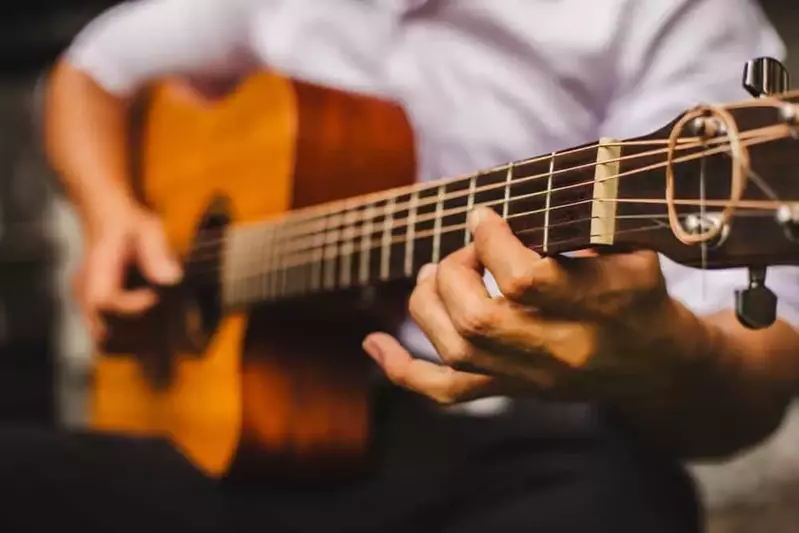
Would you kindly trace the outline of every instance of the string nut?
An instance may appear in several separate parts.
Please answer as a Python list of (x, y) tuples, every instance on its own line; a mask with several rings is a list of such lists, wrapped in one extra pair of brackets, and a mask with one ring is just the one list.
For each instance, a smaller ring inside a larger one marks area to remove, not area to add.
[(780, 119), (789, 125), (795, 125), (799, 124), (799, 114), (797, 111), (797, 106), (791, 103), (785, 103), (779, 107), (779, 111)]

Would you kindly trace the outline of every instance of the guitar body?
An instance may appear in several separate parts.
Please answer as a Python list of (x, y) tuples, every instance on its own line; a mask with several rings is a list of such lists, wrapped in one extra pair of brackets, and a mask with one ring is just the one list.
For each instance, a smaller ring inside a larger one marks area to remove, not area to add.
[[(166, 291), (159, 307), (144, 317), (114, 325), (107, 347), (95, 357), (90, 426), (97, 430), (167, 438), (206, 474), (217, 477), (281, 475), (290, 479), (320, 477), (330, 469), (356, 471), (369, 455), (371, 428), (371, 363), (359, 347), (364, 334), (373, 327), (391, 328), (400, 317), (406, 295), (404, 286), (381, 299), (365, 301), (350, 293), (309, 301), (219, 314), (219, 294)], [(139, 131), (134, 185), (145, 203), (161, 216), (173, 247), (185, 257), (192, 252), (198, 230), (217, 214), (231, 222), (255, 221), (289, 210), (413, 183), (416, 172), (412, 131), (401, 109), (390, 103), (300, 83), (265, 72), (246, 79), (231, 96), (216, 102), (203, 102), (168, 82), (154, 88), (144, 106)]]

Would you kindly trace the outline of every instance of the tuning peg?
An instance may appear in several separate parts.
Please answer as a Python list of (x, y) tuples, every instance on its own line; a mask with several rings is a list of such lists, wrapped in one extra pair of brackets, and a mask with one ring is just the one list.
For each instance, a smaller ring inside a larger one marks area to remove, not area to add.
[(777, 296), (765, 285), (766, 267), (749, 268), (749, 286), (745, 289), (735, 290), (736, 312), (737, 318), (741, 324), (750, 329), (762, 329), (770, 326), (776, 321), (777, 311)]
[(752, 96), (757, 98), (786, 92), (790, 87), (790, 77), (787, 69), (779, 60), (769, 57), (760, 57), (747, 62), (744, 67), (742, 85)]

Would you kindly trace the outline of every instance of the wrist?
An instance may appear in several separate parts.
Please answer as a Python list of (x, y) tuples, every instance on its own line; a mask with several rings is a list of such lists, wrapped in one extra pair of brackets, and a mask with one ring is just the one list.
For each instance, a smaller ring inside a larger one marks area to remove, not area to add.
[(139, 203), (127, 189), (115, 184), (94, 186), (91, 191), (74, 195), (75, 205), (82, 221), (91, 229), (104, 225), (106, 221), (117, 217), (121, 214), (126, 213), (139, 208)]
[(671, 301), (666, 335), (669, 347), (662, 352), (663, 362), (661, 379), (655, 381), (661, 385), (652, 387), (647, 396), (639, 401), (630, 401), (618, 406), (618, 411), (645, 436), (655, 443), (684, 458), (715, 458), (729, 455), (755, 444), (775, 429), (782, 419), (788, 400), (782, 390), (776, 388), (748, 367), (745, 349), (731, 332), (713, 316), (699, 317), (678, 301)]

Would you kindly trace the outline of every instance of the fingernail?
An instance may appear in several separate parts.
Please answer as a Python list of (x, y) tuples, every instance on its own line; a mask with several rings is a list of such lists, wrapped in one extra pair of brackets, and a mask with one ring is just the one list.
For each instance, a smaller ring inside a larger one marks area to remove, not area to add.
[(436, 270), (436, 265), (432, 263), (428, 263), (421, 267), (417, 276), (417, 283), (422, 281), (428, 278), (434, 274)]
[(475, 232), (479, 224), (485, 219), (486, 213), (486, 207), (477, 207), (471, 211), (468, 215), (467, 220), (467, 227), (470, 232), (473, 233)]
[(379, 363), (382, 363), (383, 356), (381, 351), (379, 347), (375, 341), (371, 337), (367, 337), (362, 343), (362, 347), (367, 354)]
[(163, 280), (162, 278), (163, 283), (169, 284), (178, 282), (182, 276), (182, 270), (180, 266), (177, 262), (173, 261), (166, 261), (163, 266), (162, 272)]

